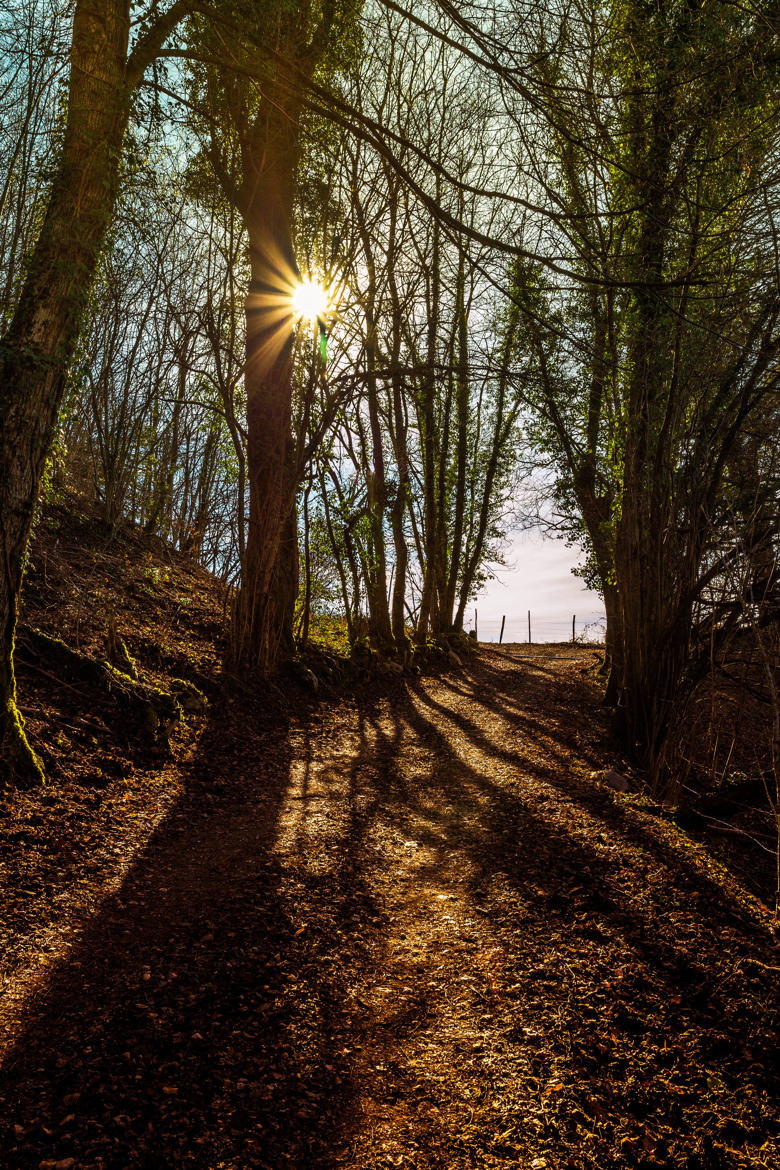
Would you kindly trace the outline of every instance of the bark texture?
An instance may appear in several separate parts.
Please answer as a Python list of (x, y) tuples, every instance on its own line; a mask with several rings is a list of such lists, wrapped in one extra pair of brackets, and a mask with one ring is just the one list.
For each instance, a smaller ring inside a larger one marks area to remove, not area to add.
[(246, 304), (247, 329), (245, 383), (247, 399), (247, 464), (250, 496), (246, 546), (241, 586), (236, 602), (231, 640), (232, 663), (239, 669), (269, 671), (294, 648), (293, 619), (298, 586), (298, 560), (296, 494), (300, 478), (292, 426), (293, 291), (299, 275), (292, 244), (292, 220), (298, 152), (298, 105), (282, 90), (246, 134), (241, 187), (233, 192), (249, 235), (252, 282)]
[(0, 713), (0, 775), (6, 782), (29, 783), (42, 779), (40, 764), (29, 749), (15, 704), (13, 642), (24, 561), (38, 492), (57, 421), (67, 369), (98, 256), (114, 204), (118, 180), (118, 158), (128, 117), (128, 92), (125, 80), (130, 9), (126, 0), (109, 4), (94, 0), (81, 0), (75, 9), (67, 122), (61, 162), (24, 288), (0, 351)]

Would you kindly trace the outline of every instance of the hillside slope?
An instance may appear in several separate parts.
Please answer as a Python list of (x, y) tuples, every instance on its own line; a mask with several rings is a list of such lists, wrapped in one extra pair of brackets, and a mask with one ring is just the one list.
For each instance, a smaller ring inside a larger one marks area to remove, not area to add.
[[(38, 521), (25, 579), (20, 622), (63, 640), (72, 648), (98, 660), (107, 657), (112, 628), (134, 658), (141, 680), (166, 690), (174, 678), (184, 678), (207, 690), (213, 689), (218, 671), (224, 616), (219, 583), (190, 559), (129, 525), (110, 532), (77, 496), (65, 501), (49, 507)], [(144, 760), (144, 747), (116, 715), (115, 704), (84, 693), (57, 675), (56, 665), (33, 661), (22, 634), (18, 658), (19, 701), (31, 740), (44, 759), (48, 776), (97, 781), (107, 755), (115, 755), (115, 767), (132, 767), (134, 759)]]
[(135, 660), (140, 686), (170, 692), (176, 678), (190, 681), (206, 694), (215, 694), (223, 616), (218, 584), (206, 573), (156, 540), (128, 527), (111, 534), (76, 497), (49, 507), (38, 521), (27, 570), (17, 646), (18, 699), (31, 743), (44, 761), (48, 784), (30, 792), (7, 791), (0, 794), (0, 855), (3, 901), (0, 937), (5, 981), (29, 966), (30, 956), (45, 954), (50, 940), (89, 914), (89, 908), (117, 878), (117, 858), (132, 852), (148, 835), (178, 792), (177, 763), (191, 753), (207, 721), (202, 702), (184, 700), (191, 709), (168, 728), (151, 729), (115, 694), (64, 668), (62, 663), (28, 633), (37, 630), (100, 662), (107, 654), (107, 636), (112, 627)]

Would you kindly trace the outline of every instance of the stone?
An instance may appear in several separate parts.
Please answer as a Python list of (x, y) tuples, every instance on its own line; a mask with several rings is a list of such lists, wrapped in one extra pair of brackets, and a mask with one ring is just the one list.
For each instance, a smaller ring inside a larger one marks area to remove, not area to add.
[(208, 704), (205, 696), (194, 684), (184, 679), (172, 679), (171, 684), (171, 690), (176, 696), (184, 711), (193, 714), (202, 714), (206, 712)]
[(620, 793), (633, 793), (637, 791), (636, 785), (624, 775), (612, 769), (605, 769), (590, 773), (590, 779), (597, 781)]
[(300, 685), (314, 694), (318, 693), (319, 687), (319, 681), (316, 675), (298, 658), (294, 658), (289, 660), (284, 664), (288, 675), (294, 679)]

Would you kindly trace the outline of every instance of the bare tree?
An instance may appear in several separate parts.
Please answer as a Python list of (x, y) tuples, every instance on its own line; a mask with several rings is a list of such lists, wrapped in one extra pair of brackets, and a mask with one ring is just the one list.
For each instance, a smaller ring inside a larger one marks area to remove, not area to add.
[(117, 197), (123, 141), (130, 115), (131, 97), (168, 37), (191, 8), (190, 0), (178, 0), (162, 14), (155, 13), (129, 53), (129, 5), (122, 0), (77, 0), (74, 11), (65, 130), (46, 209), (15, 308), (0, 345), (0, 761), (7, 780), (23, 783), (39, 781), (42, 771), (25, 738), (22, 719), (16, 708), (13, 651), (17, 601), (33, 512), (64, 393), (66, 376), (100, 252)]

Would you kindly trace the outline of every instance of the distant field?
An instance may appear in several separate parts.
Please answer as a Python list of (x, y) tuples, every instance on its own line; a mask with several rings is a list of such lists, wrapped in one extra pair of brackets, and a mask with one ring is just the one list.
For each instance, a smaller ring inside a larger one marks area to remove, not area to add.
[[(572, 635), (572, 621), (571, 616), (566, 620), (535, 619), (532, 613), (531, 620), (531, 643), (547, 643), (570, 642)], [(592, 622), (576, 621), (576, 637), (578, 641), (594, 642), (598, 643), (603, 641), (606, 621), (602, 618)], [(528, 642), (527, 616), (507, 617), (502, 641), (506, 643), (511, 642)], [(479, 641), (485, 643), (498, 642), (501, 628), (501, 619), (479, 619), (477, 625)], [(473, 629), (473, 619), (465, 625), (466, 630)]]

